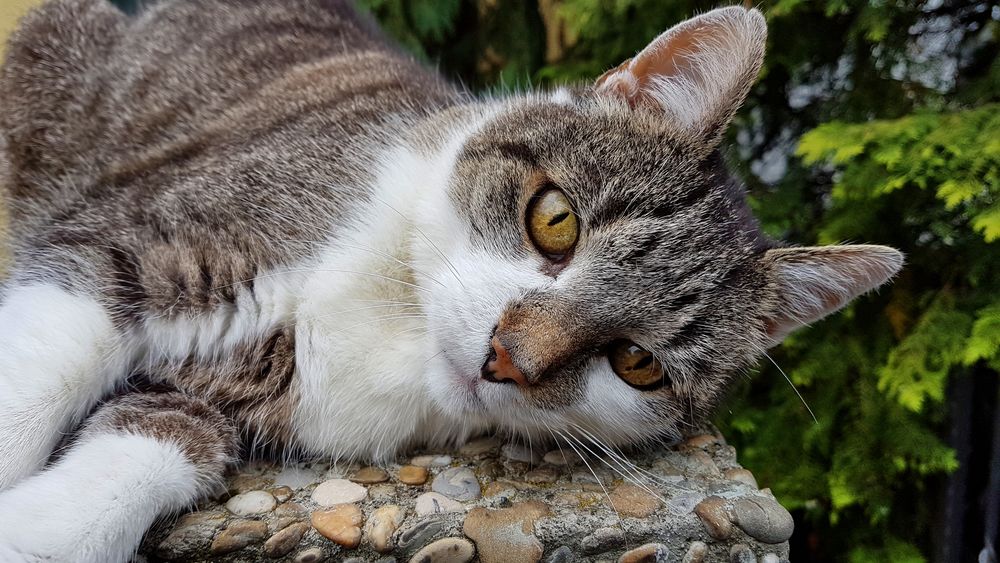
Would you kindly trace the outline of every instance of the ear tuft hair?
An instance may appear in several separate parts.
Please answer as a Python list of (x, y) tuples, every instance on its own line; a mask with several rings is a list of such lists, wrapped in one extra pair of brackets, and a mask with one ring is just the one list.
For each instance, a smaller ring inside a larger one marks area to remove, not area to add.
[(892, 248), (874, 245), (837, 245), (833, 246), (784, 248), (768, 250), (762, 258), (773, 276), (778, 307), (767, 320), (768, 332), (775, 345), (792, 331), (838, 310), (855, 298), (884, 284), (900, 270), (904, 262), (904, 254)]
[(763, 62), (767, 31), (765, 19), (758, 10), (732, 6), (711, 11), (678, 24), (657, 37), (637, 55), (601, 76), (596, 83), (598, 90), (624, 98), (633, 106), (648, 105), (662, 109), (669, 120), (690, 137), (706, 154), (717, 145), (725, 128), (743, 102), (755, 80)]

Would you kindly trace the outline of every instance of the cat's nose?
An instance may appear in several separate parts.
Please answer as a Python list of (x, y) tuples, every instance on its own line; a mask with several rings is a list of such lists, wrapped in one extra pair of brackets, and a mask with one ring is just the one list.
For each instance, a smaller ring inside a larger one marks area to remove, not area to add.
[(483, 366), (481, 372), (482, 378), (490, 382), (507, 383), (515, 383), (521, 386), (528, 386), (530, 383), (521, 371), (513, 362), (506, 348), (503, 346), (498, 337), (495, 336), (491, 339), (492, 351), (489, 357)]

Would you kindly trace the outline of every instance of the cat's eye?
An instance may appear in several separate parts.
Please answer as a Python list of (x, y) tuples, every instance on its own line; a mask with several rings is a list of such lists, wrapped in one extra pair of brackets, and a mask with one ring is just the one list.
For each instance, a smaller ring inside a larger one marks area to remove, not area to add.
[(538, 250), (552, 260), (560, 260), (570, 253), (576, 244), (579, 234), (579, 227), (577, 218), (566, 195), (559, 188), (547, 187), (533, 198), (527, 210), (526, 224), (529, 237)]
[(614, 372), (628, 384), (641, 389), (652, 389), (663, 385), (669, 381), (665, 375), (660, 364), (651, 353), (629, 340), (615, 340), (608, 348), (607, 357)]

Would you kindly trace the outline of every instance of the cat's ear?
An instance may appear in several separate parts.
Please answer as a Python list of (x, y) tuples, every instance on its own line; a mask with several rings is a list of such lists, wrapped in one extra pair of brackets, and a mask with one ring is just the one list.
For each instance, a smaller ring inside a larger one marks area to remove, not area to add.
[(889, 247), (872, 245), (838, 245), (834, 246), (785, 248), (767, 250), (762, 259), (773, 280), (774, 308), (766, 320), (768, 334), (773, 344), (777, 344), (790, 332), (819, 319), (841, 308), (856, 297), (874, 289), (886, 282), (901, 269), (904, 259), (902, 252)]
[(662, 109), (670, 120), (706, 153), (716, 146), (733, 115), (742, 104), (757, 76), (763, 61), (767, 31), (765, 19), (758, 10), (732, 6), (711, 11), (678, 24), (657, 37), (637, 55), (603, 74), (595, 83), (598, 91), (622, 97), (633, 106), (644, 104)]

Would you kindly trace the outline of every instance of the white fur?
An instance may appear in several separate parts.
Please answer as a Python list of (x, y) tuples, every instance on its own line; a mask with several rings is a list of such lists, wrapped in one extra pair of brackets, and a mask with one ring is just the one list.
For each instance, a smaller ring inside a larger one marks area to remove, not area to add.
[(14, 488), (0, 494), (0, 563), (39, 562), (112, 563), (129, 561), (143, 535), (159, 515), (181, 509), (197, 500), (199, 485), (195, 468), (175, 445), (136, 435), (102, 435), (88, 439), (74, 447), (52, 467), (24, 481)]
[(71, 294), (53, 285), (36, 285), (11, 288), (0, 308), (0, 491), (41, 466), (64, 431), (80, 420), (88, 410), (124, 376), (129, 355), (103, 307), (92, 298)]

